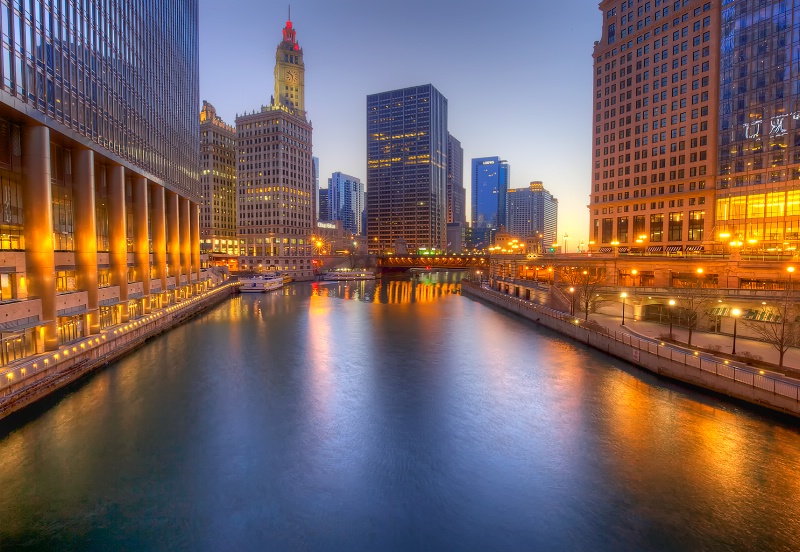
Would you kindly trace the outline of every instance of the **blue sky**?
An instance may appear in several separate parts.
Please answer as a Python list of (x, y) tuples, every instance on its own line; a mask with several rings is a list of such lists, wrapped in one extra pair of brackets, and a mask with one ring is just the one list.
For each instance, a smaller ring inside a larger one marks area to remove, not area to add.
[[(292, 4), (292, 18), (306, 63), (306, 107), (314, 128), (314, 155), (320, 158), (321, 183), (335, 170), (366, 179), (366, 96), (372, 93), (430, 82), (448, 98), (449, 130), (463, 145), (469, 211), (469, 163), (471, 158), (498, 155), (511, 163), (511, 187), (522, 187), (538, 179), (559, 199), (559, 235), (569, 232), (569, 250), (589, 235), (588, 200), (591, 174), (592, 88), (592, 47), (600, 35), (601, 16), (595, 0), (502, 0), (493, 2), (469, 0), (340, 1), (306, 0)], [(212, 103), (222, 118), (233, 125), (237, 113), (250, 111), (268, 103), (272, 93), (274, 56), (287, 16), (287, 4), (247, 0), (200, 0), (200, 97)]]

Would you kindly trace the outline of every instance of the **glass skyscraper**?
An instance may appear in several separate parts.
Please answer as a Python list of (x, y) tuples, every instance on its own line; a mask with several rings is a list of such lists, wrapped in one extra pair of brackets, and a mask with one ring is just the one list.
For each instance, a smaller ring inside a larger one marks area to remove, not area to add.
[(435, 88), (431, 84), (375, 94), (367, 96), (367, 231), (370, 250), (383, 252), (392, 251), (397, 240), (404, 240), (409, 250), (425, 247), (443, 249), (446, 243), (447, 197), (447, 99)]
[(506, 193), (509, 187), (510, 177), (510, 165), (498, 157), (472, 158), (472, 223), (474, 228), (483, 228), (498, 229), (502, 225), (506, 225)]
[(365, 198), (364, 187), (360, 179), (337, 171), (328, 181), (328, 221), (342, 221), (342, 227), (353, 234), (362, 235), (362, 223), (365, 206)]
[(149, 312), (192, 295), (202, 287), (200, 267), (198, 152), (199, 148), (198, 35), (198, 0), (104, 2), (0, 0), (0, 250), (14, 254), (0, 255), (2, 301), (17, 300), (25, 307), (6, 314), (2, 324), (2, 364), (38, 352), (56, 350), (59, 345), (96, 334), (103, 328), (144, 316)]

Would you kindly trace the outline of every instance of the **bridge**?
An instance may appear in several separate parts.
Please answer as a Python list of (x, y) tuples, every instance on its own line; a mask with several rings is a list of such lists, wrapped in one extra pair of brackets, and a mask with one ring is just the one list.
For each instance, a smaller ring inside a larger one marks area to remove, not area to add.
[(488, 255), (476, 254), (463, 255), (453, 254), (430, 255), (408, 254), (402, 254), (400, 255), (378, 255), (376, 259), (377, 268), (385, 270), (407, 270), (413, 268), (449, 269), (489, 268)]

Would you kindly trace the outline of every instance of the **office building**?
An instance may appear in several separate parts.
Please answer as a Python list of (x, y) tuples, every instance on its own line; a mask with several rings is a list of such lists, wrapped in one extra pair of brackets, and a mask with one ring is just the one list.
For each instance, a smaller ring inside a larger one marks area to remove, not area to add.
[(396, 243), (404, 243), (409, 251), (421, 248), (443, 249), (446, 243), (447, 197), (447, 99), (435, 88), (429, 84), (370, 95), (367, 99), (367, 228), (370, 250), (379, 252), (394, 251)]
[(592, 186), (590, 198), (590, 238), (601, 251), (612, 252), (612, 242), (619, 242), (619, 252), (638, 250), (669, 253), (703, 251), (714, 224), (710, 209), (714, 200), (717, 166), (717, 124), (718, 120), (720, 1), (642, 2), (627, 0), (605, 0), (599, 4), (603, 15), (602, 37), (594, 47), (594, 110), (592, 142)]
[[(154, 0), (148, 4), (98, 3), (89, 7), (72, 3), (35, 3), (35, 13), (3, 0), (0, 22), (4, 53), (0, 67), (0, 182), (3, 204), (0, 225), (0, 268), (2, 365), (39, 352), (56, 350), (59, 345), (98, 333), (103, 328), (146, 315), (149, 311), (190, 296), (201, 288), (199, 217), (201, 195), (198, 177), (198, 1), (169, 2)], [(134, 33), (131, 29), (147, 29), (147, 33)]]
[(320, 213), (318, 220), (321, 221), (329, 221), (329, 190), (325, 188), (320, 189), (318, 194), (319, 208)]
[(510, 165), (496, 156), (472, 159), (471, 167), (472, 189), (472, 220), (473, 236), (477, 248), (484, 249), (492, 245), (495, 233), (503, 226), (507, 225), (506, 206), (506, 195), (510, 182)]
[(298, 280), (304, 280), (313, 278), (311, 235), (316, 222), (315, 203), (315, 187), (312, 156), (312, 127), (306, 116), (304, 98), (304, 70), (303, 51), (296, 39), (296, 32), (291, 21), (287, 21), (283, 33), (283, 38), (276, 50), (274, 75), (275, 81), (274, 95), (270, 104), (254, 111), (236, 116), (239, 261), (239, 270), (256, 271), (281, 271)]
[(448, 133), (447, 156), (447, 197), (448, 213), (447, 220), (448, 224), (456, 222), (466, 224), (465, 202), (466, 196), (466, 192), (463, 183), (463, 149), (459, 141)]
[(233, 126), (226, 123), (217, 115), (214, 106), (204, 100), (200, 116), (200, 181), (202, 198), (200, 208), (200, 232), (202, 252), (208, 255), (210, 264), (227, 266), (234, 271), (238, 268), (238, 241), (236, 231), (236, 171), (235, 130)]
[(343, 228), (355, 235), (362, 235), (362, 224), (365, 207), (365, 197), (364, 186), (358, 178), (336, 171), (328, 181), (328, 203), (329, 221), (342, 221)]
[(314, 203), (315, 201), (314, 209), (316, 220), (321, 220), (320, 217), (319, 194), (320, 190), (319, 163), (319, 158), (312, 156), (312, 168), (314, 183)]
[(537, 251), (531, 252), (543, 252), (546, 245), (551, 245), (557, 241), (558, 200), (544, 188), (542, 182), (530, 182), (530, 187), (516, 189), (512, 188), (507, 191), (507, 213), (508, 225), (507, 229), (510, 235), (516, 238), (536, 237)]

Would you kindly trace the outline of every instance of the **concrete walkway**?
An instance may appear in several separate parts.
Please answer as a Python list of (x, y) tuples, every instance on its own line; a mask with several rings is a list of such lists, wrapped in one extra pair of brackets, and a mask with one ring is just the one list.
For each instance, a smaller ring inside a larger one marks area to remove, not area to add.
[[(658, 340), (669, 334), (669, 325), (648, 321), (635, 321), (626, 316), (625, 327), (621, 326), (621, 316), (616, 316), (596, 313), (590, 315), (589, 319), (612, 330), (618, 331), (622, 330), (630, 334)], [(779, 361), (779, 354), (777, 349), (771, 344), (736, 335), (736, 348), (737, 356), (745, 352), (758, 357), (763, 361), (777, 366)], [(733, 340), (732, 335), (703, 332), (694, 330), (692, 334), (692, 345), (703, 349), (716, 348), (719, 352), (729, 355), (732, 351)], [(794, 376), (800, 375), (800, 349), (790, 348), (784, 356), (784, 368)], [(682, 346), (686, 346), (688, 339), (688, 330), (684, 328), (673, 326), (673, 338)]]

